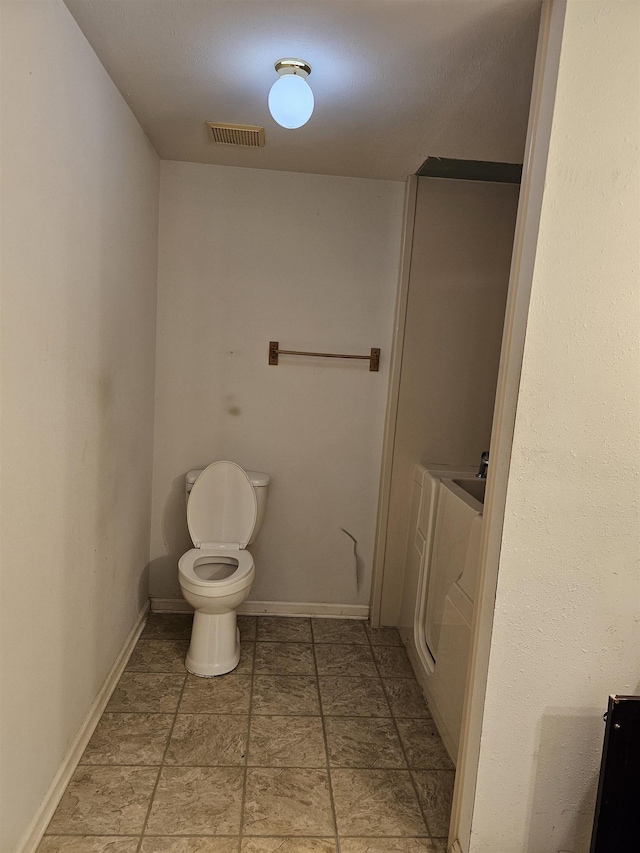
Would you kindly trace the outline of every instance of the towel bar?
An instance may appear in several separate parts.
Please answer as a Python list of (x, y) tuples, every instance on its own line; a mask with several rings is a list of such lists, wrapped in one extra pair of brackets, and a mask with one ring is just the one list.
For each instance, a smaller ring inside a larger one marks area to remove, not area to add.
[(278, 365), (279, 354), (302, 356), (330, 358), (338, 358), (368, 360), (370, 372), (379, 372), (380, 348), (371, 348), (370, 355), (356, 355), (316, 352), (296, 351), (280, 349), (278, 341), (270, 341), (269, 346), (269, 365)]

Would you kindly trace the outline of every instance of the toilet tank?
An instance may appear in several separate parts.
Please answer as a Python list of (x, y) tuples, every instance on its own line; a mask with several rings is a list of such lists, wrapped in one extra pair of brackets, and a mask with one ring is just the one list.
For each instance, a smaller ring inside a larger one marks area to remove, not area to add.
[[(268, 489), (271, 479), (269, 474), (247, 470), (245, 472), (251, 483), (256, 494), (257, 504), (257, 515), (256, 524), (252, 536), (247, 544), (250, 545), (256, 540), (260, 532), (264, 518), (266, 508)], [(194, 484), (204, 468), (190, 470), (187, 474), (185, 481), (185, 495), (187, 502)]]

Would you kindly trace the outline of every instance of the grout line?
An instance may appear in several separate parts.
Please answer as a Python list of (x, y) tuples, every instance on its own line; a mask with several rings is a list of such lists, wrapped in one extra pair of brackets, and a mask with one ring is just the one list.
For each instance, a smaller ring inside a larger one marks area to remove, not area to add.
[[(198, 768), (213, 769), (238, 769), (244, 766), (244, 762), (240, 764), (183, 763), (147, 764), (98, 763), (78, 765), (88, 769), (100, 767), (112, 768), (127, 767), (135, 767), (141, 769), (153, 770), (162, 766), (173, 769), (181, 768), (186, 769)], [(336, 770), (358, 770), (393, 771), (398, 770), (403, 771), (410, 770), (414, 772), (445, 773), (451, 773), (455, 772), (454, 768), (430, 767), (410, 768), (406, 766), (388, 765), (355, 765), (351, 764), (339, 765), (331, 765)], [(257, 770), (262, 769), (285, 770), (315, 770), (322, 769), (327, 765), (263, 764), (248, 765), (248, 769)], [(385, 723), (391, 723), (391, 718), (375, 718)], [(311, 717), (304, 717), (304, 719), (320, 719), (318, 715)], [(331, 719), (340, 721), (347, 718), (340, 718), (332, 717)], [(374, 718), (348, 718), (358, 720)]]
[(162, 770), (165, 765), (165, 760), (177, 720), (179, 710), (189, 674), (185, 669), (184, 679), (176, 707), (172, 724), (170, 728), (161, 762), (159, 766), (155, 784), (152, 793), (149, 804), (136, 849), (136, 853), (140, 852), (151, 811), (156, 794)]
[(315, 635), (312, 633), (314, 640), (312, 647), (316, 677), (316, 686), (318, 698), (325, 751), (326, 766), (329, 790), (330, 802), (335, 830), (336, 852), (340, 853), (341, 849), (340, 837), (338, 827), (336, 810), (332, 783), (328, 741), (326, 729), (325, 718), (320, 692), (319, 675), (315, 648), (316, 650)]
[[(242, 673), (244, 677), (250, 678), (250, 689), (240, 819), (238, 835), (230, 834), (223, 836), (187, 836), (192, 837), (226, 837), (238, 840), (238, 853), (241, 853), (243, 838), (254, 837), (243, 832), (249, 765), (249, 756), (251, 729), (253, 717), (272, 716), (311, 718), (320, 717), (321, 721), (325, 753), (325, 764), (328, 780), (330, 802), (334, 825), (334, 836), (337, 853), (340, 853), (341, 847), (332, 781), (326, 718), (392, 721), (406, 765), (409, 776), (426, 829), (427, 836), (413, 836), (417, 838), (427, 837), (434, 838), (413, 777), (398, 724), (399, 719), (390, 707), (387, 688), (373, 649), (379, 647), (372, 642), (369, 632), (365, 627), (366, 643), (351, 643), (347, 641), (325, 643), (316, 641), (312, 620), (307, 617), (297, 617), (307, 619), (312, 637), (311, 641), (278, 640), (259, 640), (260, 618), (254, 617), (256, 631), (255, 638), (246, 640), (243, 644), (244, 648), (253, 647), (254, 651), (250, 674)], [(346, 679), (353, 678), (376, 680), (381, 683), (385, 700), (389, 708), (390, 717), (355, 714), (335, 715), (325, 714), (321, 697), (316, 647), (326, 645), (353, 646), (368, 648), (374, 663), (377, 675), (362, 676), (346, 675), (329, 675), (330, 678)], [(263, 675), (267, 677), (299, 677), (314, 678), (320, 714), (256, 714), (253, 707), (256, 675)], [(221, 765), (167, 764), (166, 760), (189, 676), (186, 672), (167, 671), (163, 672), (124, 670), (130, 674), (169, 675), (184, 677), (174, 712), (150, 711), (105, 711), (100, 720), (106, 715), (160, 715), (173, 718), (168, 732), (166, 744), (159, 764), (143, 765), (117, 765), (145, 767), (150, 770), (158, 769), (143, 825), (138, 838), (136, 853), (140, 852), (145, 837), (155, 837), (146, 834), (148, 824), (163, 767), (230, 767), (238, 769), (243, 765)], [(311, 645), (312, 650), (314, 674), (306, 673), (257, 673), (257, 642), (276, 643), (292, 643), (296, 645)], [(185, 716), (216, 716), (241, 717), (245, 714), (235, 714), (208, 712), (187, 712)], [(150, 640), (167, 640), (175, 643), (182, 638), (147, 637), (140, 637), (138, 642)], [(112, 764), (88, 764), (83, 766), (88, 768), (116, 766)], [(271, 837), (297, 838), (299, 836), (280, 833)], [(305, 765), (301, 767), (279, 767), (275, 769), (312, 769)], [(120, 836), (135, 838), (139, 833), (125, 833)], [(382, 768), (348, 767), (357, 770), (380, 769)], [(410, 676), (401, 676), (401, 680), (416, 680)], [(90, 833), (83, 832), (77, 835), (91, 837)], [(446, 772), (448, 768), (434, 768)], [(374, 836), (352, 836), (366, 838)]]
[[(162, 833), (145, 834), (145, 838), (168, 838), (173, 841), (179, 839), (190, 838), (197, 839), (237, 839), (237, 834), (201, 834), (195, 835), (191, 832), (169, 835)], [(345, 838), (355, 838), (372, 839), (379, 842), (391, 839), (409, 840), (418, 839), (445, 839), (447, 836), (437, 836), (419, 835), (403, 836), (393, 835), (389, 836), (350, 834)], [(334, 836), (323, 834), (315, 834), (303, 836), (286, 833), (271, 834), (265, 835), (248, 835), (244, 837), (261, 840), (268, 838), (276, 838), (299, 839), (303, 837), (329, 839)], [(55, 833), (56, 836), (61, 835), (76, 838), (105, 838), (105, 832), (75, 832), (67, 831), (63, 833)], [(135, 833), (118, 833), (109, 831), (106, 836), (118, 838), (133, 838), (137, 837)]]
[(410, 780), (420, 812), (422, 816), (428, 836), (433, 837), (431, 831), (419, 794), (408, 759), (404, 745), (396, 719), (388, 699), (387, 693), (385, 689), (384, 680), (381, 674), (378, 662), (373, 651), (373, 647), (370, 636), (367, 634), (372, 655), (382, 686), (384, 694), (390, 709), (392, 722), (399, 742), (409, 775)]
[[(368, 839), (380, 842), (391, 840), (411, 841), (416, 839), (425, 840), (435, 839), (440, 840), (445, 840), (447, 836), (432, 836), (422, 835), (400, 836), (396, 835), (390, 836), (350, 834), (344, 837), (351, 839)], [(207, 839), (237, 839), (237, 834), (205, 834), (195, 835), (191, 832), (168, 836), (160, 834), (146, 834), (144, 839), (159, 838), (167, 838), (173, 841), (181, 839), (192, 839), (196, 840)], [(248, 835), (244, 837), (259, 840), (265, 839), (282, 838), (296, 840), (307, 837), (308, 838), (333, 839), (332, 835), (320, 834), (303, 836), (284, 833), (265, 835)], [(106, 833), (65, 832), (64, 837), (81, 838), (104, 838)], [(107, 837), (122, 838), (136, 838), (137, 835), (109, 832)]]
[[(212, 769), (231, 769), (236, 770), (244, 766), (241, 764), (198, 764), (194, 763), (184, 764), (156, 764), (148, 765), (111, 763), (113, 764), (86, 764), (81, 766), (85, 768), (105, 767), (109, 768), (122, 767), (135, 767), (141, 769), (154, 770), (162, 766), (171, 769), (191, 769), (195, 768)], [(326, 768), (326, 762), (322, 765), (316, 765), (262, 764), (248, 765), (248, 769), (255, 770), (271, 769), (276, 770), (320, 770)], [(405, 771), (409, 769), (405, 766), (355, 765), (349, 764), (345, 765), (332, 765), (334, 770), (342, 770)], [(415, 772), (452, 773), (454, 769), (433, 767), (434, 768), (413, 768)], [(383, 722), (391, 722), (390, 718), (385, 718)], [(309, 719), (320, 719), (317, 716)], [(340, 720), (345, 718), (331, 718)]]
[[(243, 829), (246, 799), (246, 794), (248, 774), (248, 764), (250, 744), (253, 701), (256, 667), (258, 636), (258, 624), (257, 617), (254, 617), (255, 621), (255, 637), (253, 641), (253, 653), (250, 692), (248, 714), (248, 722), (246, 738), (242, 794), (241, 799), (240, 822), (238, 833), (238, 853), (241, 853), (243, 834)], [(241, 641), (241, 655), (242, 653), (242, 639)]]

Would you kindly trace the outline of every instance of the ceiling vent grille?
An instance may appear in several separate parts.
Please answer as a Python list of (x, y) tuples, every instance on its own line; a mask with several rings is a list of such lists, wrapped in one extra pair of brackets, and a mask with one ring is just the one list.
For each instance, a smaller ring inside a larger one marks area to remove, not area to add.
[(207, 122), (208, 131), (213, 142), (220, 144), (245, 146), (246, 147), (261, 147), (265, 145), (264, 127), (260, 126), (239, 125), (219, 123)]

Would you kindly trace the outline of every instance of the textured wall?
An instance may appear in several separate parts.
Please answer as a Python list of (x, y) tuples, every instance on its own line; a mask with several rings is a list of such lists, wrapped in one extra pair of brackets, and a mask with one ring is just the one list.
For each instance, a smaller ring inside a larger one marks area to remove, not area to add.
[[(252, 550), (258, 568), (250, 599), (351, 604), (368, 604), (394, 301), (398, 274), (403, 188), (399, 183), (163, 162), (161, 192), (156, 404), (151, 569), (151, 594), (155, 597), (180, 597), (176, 561), (191, 545), (185, 521), (184, 475), (188, 469), (227, 457), (249, 469), (264, 470), (273, 476), (264, 528)], [(273, 339), (286, 349), (367, 354), (373, 345), (382, 348), (381, 372), (371, 374), (365, 362), (281, 357), (279, 367), (267, 365), (268, 342)], [(339, 528), (344, 527), (356, 537), (363, 566), (361, 587), (357, 590), (352, 542)]]
[(640, 432), (640, 299), (638, 289), (640, 214), (640, 88), (640, 7), (637, 2), (584, 2), (568, 0), (532, 289), (508, 489), (471, 841), (471, 853), (512, 853), (516, 851), (586, 853), (589, 847), (603, 736), (602, 716), (609, 693), (639, 693)]
[(2, 644), (2, 809), (0, 851), (10, 853), (32, 819), (135, 620), (147, 594), (146, 568), (149, 547), (156, 291), (159, 160), (62, 2), (32, 2), (2, 4), (2, 419), (1, 423), (2, 527)]

